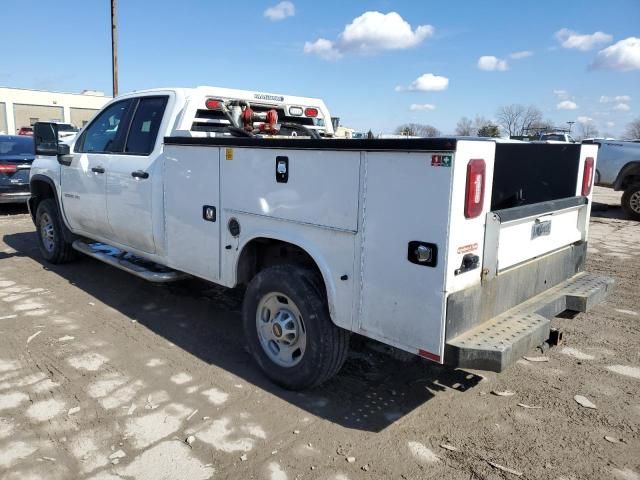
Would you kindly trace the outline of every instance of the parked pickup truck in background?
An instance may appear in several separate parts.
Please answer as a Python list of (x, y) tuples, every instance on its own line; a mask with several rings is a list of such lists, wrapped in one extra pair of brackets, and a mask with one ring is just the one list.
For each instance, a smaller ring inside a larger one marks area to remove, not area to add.
[(585, 311), (604, 298), (613, 280), (584, 272), (593, 179), (597, 152), (596, 145), (504, 143), (491, 139), (429, 139), (333, 140), (329, 113), (321, 100), (199, 86), (195, 89), (159, 89), (124, 95), (112, 100), (69, 144), (59, 143), (54, 124), (35, 124), (36, 158), (32, 168), (30, 207), (42, 256), (51, 263), (68, 262), (81, 252), (154, 282), (178, 281), (189, 274), (228, 287), (247, 285), (242, 311), (246, 339), (255, 360), (269, 378), (288, 389), (302, 389), (317, 385), (337, 374), (346, 358), (350, 333), (356, 333), (437, 362), (453, 366), (500, 371), (550, 337), (550, 319), (563, 311)]
[(640, 142), (613, 140), (603, 140), (596, 139), (587, 142), (598, 146), (598, 165), (596, 171), (595, 184), (612, 188), (617, 191), (624, 191), (621, 201), (622, 207), (629, 217), (636, 220), (640, 220)]

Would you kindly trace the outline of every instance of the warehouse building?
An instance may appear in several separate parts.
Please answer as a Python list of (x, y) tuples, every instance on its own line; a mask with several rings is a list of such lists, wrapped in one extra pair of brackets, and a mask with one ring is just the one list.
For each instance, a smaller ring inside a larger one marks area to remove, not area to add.
[(86, 90), (78, 94), (14, 88), (0, 87), (0, 134), (15, 134), (22, 127), (28, 127), (39, 121), (55, 121), (73, 124), (79, 128), (83, 126), (111, 99), (102, 92)]

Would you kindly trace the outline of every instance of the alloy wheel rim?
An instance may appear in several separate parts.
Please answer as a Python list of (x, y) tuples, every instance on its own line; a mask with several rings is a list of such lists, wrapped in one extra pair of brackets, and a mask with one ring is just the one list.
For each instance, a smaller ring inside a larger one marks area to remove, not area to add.
[(259, 342), (266, 355), (277, 365), (287, 368), (297, 365), (303, 358), (307, 343), (305, 323), (299, 310), (290, 297), (278, 292), (272, 292), (262, 297), (259, 303), (256, 314), (256, 324)]

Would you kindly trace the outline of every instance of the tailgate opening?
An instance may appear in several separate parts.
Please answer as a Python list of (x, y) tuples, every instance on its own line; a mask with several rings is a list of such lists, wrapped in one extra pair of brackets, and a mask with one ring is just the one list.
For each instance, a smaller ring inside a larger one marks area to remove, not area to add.
[(496, 149), (491, 200), (491, 211), (487, 214), (483, 263), (485, 274), (482, 280), (487, 280), (507, 269), (566, 247), (586, 239), (588, 216), (588, 197), (577, 195), (579, 174), (581, 165), (581, 144), (542, 144), (498, 143)]
[(566, 198), (575, 197), (580, 165), (581, 144), (539, 144), (497, 143), (496, 148), (491, 203), (491, 211), (508, 209)]

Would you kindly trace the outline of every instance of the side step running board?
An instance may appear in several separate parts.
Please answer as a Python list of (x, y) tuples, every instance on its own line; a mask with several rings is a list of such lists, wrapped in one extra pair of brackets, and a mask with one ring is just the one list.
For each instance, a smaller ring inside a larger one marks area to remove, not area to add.
[(160, 283), (174, 282), (188, 277), (188, 274), (170, 269), (164, 266), (155, 263), (109, 245), (101, 243), (87, 243), (80, 240), (75, 240), (72, 245), (75, 250), (144, 279), (151, 282)]

